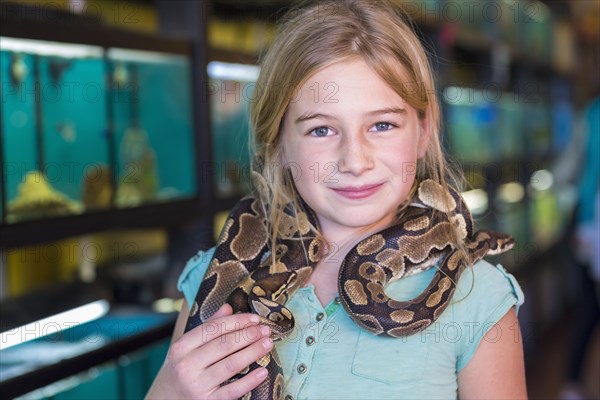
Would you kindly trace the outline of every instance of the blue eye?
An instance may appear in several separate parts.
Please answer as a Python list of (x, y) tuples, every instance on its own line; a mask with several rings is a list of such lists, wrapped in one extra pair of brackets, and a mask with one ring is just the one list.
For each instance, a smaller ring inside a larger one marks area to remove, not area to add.
[(379, 122), (374, 125), (375, 131), (386, 131), (391, 129), (395, 126), (393, 124), (386, 122)]
[(311, 135), (312, 134), (314, 135), (312, 136), (323, 137), (327, 136), (329, 132), (329, 128), (322, 126), (323, 127), (318, 127), (310, 131)]

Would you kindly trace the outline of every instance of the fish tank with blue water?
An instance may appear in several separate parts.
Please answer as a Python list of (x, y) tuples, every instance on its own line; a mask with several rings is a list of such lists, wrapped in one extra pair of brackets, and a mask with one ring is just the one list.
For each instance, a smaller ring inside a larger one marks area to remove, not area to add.
[(190, 58), (184, 54), (117, 48), (6, 37), (0, 37), (1, 109), (2, 194), (0, 201), (2, 222), (10, 224), (26, 221), (193, 198), (197, 195), (194, 146), (195, 138), (192, 115)]
[(471, 163), (488, 163), (497, 157), (496, 147), (499, 116), (497, 103), (488, 97), (483, 91), (468, 87), (448, 87), (444, 89), (442, 97), (448, 143), (454, 158), (462, 162)]
[(552, 125), (552, 118), (550, 105), (547, 102), (541, 101), (533, 103), (528, 103), (524, 105), (525, 112), (528, 118), (524, 119), (524, 123), (527, 134), (528, 146), (531, 154), (537, 157), (543, 157), (549, 155), (552, 149), (553, 136)]
[(113, 89), (110, 113), (114, 126), (116, 169), (116, 188), (115, 203), (117, 207), (130, 207), (149, 202), (159, 202), (191, 197), (196, 193), (196, 179), (191, 99), (191, 80), (189, 60), (184, 56), (154, 52), (120, 49), (109, 49), (107, 54), (109, 75), (112, 79)]
[(250, 189), (250, 154), (248, 145), (250, 133), (249, 116), (249, 106), (255, 95), (255, 85), (259, 72), (259, 67), (254, 65), (229, 63), (216, 61), (211, 61), (207, 66), (209, 80), (207, 91), (210, 100), (211, 128), (214, 159), (210, 171), (215, 183), (215, 191), (217, 198), (224, 199), (233, 198), (246, 194)]
[(510, 92), (504, 92), (498, 102), (499, 112), (499, 119), (497, 141), (497, 151), (499, 159), (510, 160), (514, 160), (524, 157), (528, 154), (527, 141), (527, 128), (526, 124), (527, 118), (525, 118), (524, 103), (518, 101), (516, 95)]

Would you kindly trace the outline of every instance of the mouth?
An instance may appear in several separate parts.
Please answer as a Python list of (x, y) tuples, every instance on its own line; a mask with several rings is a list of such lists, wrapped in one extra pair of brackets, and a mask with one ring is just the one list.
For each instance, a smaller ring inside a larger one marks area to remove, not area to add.
[(369, 197), (373, 195), (380, 190), (384, 183), (377, 183), (379, 184), (374, 184), (358, 186), (350, 186), (338, 188), (332, 188), (333, 191), (339, 195), (349, 199), (355, 200), (362, 199)]

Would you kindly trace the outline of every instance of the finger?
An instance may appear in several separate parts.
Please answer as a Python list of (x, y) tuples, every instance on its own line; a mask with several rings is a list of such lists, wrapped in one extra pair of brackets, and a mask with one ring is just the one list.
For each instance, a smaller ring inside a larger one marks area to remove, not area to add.
[(213, 320), (217, 318), (232, 314), (233, 312), (232, 308), (228, 303), (224, 303), (213, 315), (206, 320), (206, 321)]
[(174, 344), (175, 350), (177, 354), (184, 355), (210, 341), (219, 337), (224, 334), (258, 324), (260, 320), (257, 314), (243, 313), (238, 314), (227, 315), (208, 320), (186, 333)]
[(259, 359), (271, 351), (273, 346), (273, 342), (270, 338), (266, 337), (221, 360), (207, 368), (200, 378), (208, 382), (224, 382), (239, 373), (251, 364)]
[(266, 379), (268, 372), (266, 368), (260, 367), (244, 376), (244, 377), (224, 386), (221, 387), (211, 394), (211, 398), (220, 399), (226, 398), (229, 399), (235, 399), (240, 398), (255, 388)]
[(199, 369), (204, 369), (249, 346), (263, 338), (269, 337), (270, 333), (269, 327), (262, 325), (254, 325), (243, 329), (225, 334), (216, 340), (212, 340), (189, 354), (195, 359)]

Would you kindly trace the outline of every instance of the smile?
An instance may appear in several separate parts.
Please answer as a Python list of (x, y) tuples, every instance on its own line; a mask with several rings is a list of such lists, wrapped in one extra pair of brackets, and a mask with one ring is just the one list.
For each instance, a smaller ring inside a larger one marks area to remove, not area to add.
[(352, 186), (340, 188), (332, 188), (336, 193), (346, 198), (354, 200), (363, 199), (371, 196), (377, 192), (383, 185), (383, 183), (378, 183), (380, 184), (367, 185), (355, 187)]

